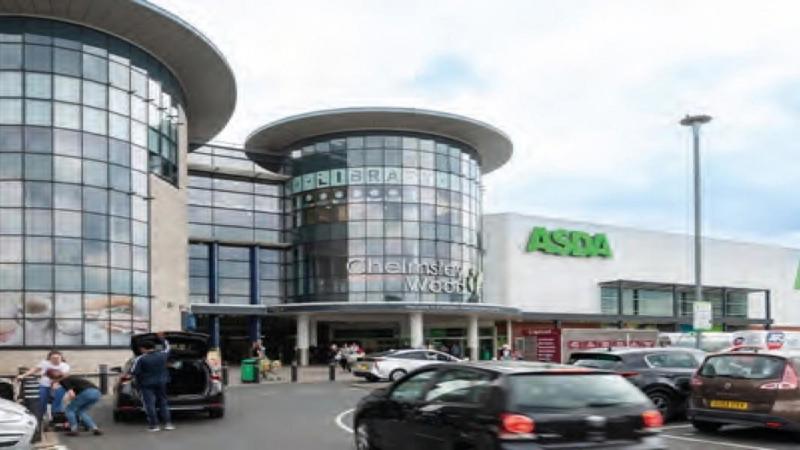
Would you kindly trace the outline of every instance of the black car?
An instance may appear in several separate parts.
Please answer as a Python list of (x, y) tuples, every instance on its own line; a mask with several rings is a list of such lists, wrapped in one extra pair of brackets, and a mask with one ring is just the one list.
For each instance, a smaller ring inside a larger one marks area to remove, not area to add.
[(356, 450), (453, 449), (487, 450), (586, 449), (650, 450), (666, 449), (657, 433), (664, 420), (646, 396), (620, 376), (611, 372), (563, 365), (506, 361), (485, 361), (459, 364), (436, 364), (413, 371), (387, 388), (377, 390), (361, 400), (354, 414), (354, 434)]
[(703, 351), (681, 348), (645, 348), (627, 349), (603, 349), (572, 353), (569, 360), (570, 364), (581, 366), (614, 371), (624, 376), (643, 391), (654, 403), (667, 421), (685, 413), (688, 397), (690, 393), (690, 382), (691, 378), (706, 356)]
[[(186, 332), (165, 332), (164, 337), (170, 345), (169, 362), (170, 381), (167, 387), (168, 399), (171, 411), (205, 412), (212, 418), (220, 418), (224, 416), (225, 406), (224, 390), (219, 373), (210, 366), (206, 359), (209, 347), (209, 335)], [(131, 371), (135, 358), (131, 358), (125, 365), (114, 388), (115, 395), (113, 417), (115, 421), (125, 420), (134, 414), (143, 412), (143, 406), (140, 400), (140, 395)], [(158, 340), (154, 333), (134, 335), (131, 339), (131, 348), (136, 357), (140, 354), (139, 345), (146, 340)]]

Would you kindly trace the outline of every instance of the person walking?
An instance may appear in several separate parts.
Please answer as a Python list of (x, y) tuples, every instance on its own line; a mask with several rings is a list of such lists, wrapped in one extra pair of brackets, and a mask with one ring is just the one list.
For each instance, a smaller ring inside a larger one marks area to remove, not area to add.
[(53, 380), (47, 375), (47, 371), (54, 370), (66, 375), (70, 370), (70, 366), (66, 362), (61, 352), (57, 351), (50, 351), (47, 355), (46, 359), (40, 362), (37, 366), (33, 367), (24, 373), (17, 376), (17, 382), (31, 375), (40, 375), (39, 386), (39, 409), (36, 413), (37, 419), (41, 422), (46, 415), (48, 405), (52, 399), (51, 417), (54, 419), (59, 415), (63, 413), (63, 402), (65, 391), (63, 388), (53, 387)]
[(167, 365), (169, 354), (169, 342), (163, 337), (163, 333), (158, 333), (158, 337), (163, 345), (163, 350), (157, 352), (156, 347), (157, 342), (148, 339), (142, 343), (139, 348), (141, 355), (135, 360), (131, 371), (135, 378), (140, 391), (148, 422), (148, 431), (153, 432), (160, 431), (159, 423), (163, 424), (165, 430), (172, 431), (176, 428), (172, 425), (166, 389), (170, 378)]
[(69, 436), (79, 436), (79, 421), (89, 429), (95, 436), (99, 436), (103, 434), (88, 412), (101, 398), (102, 394), (94, 384), (84, 378), (73, 376), (65, 376), (65, 374), (55, 369), (48, 369), (48, 376), (53, 382), (64, 390), (67, 398), (71, 400), (65, 409), (65, 414), (71, 430), (66, 433)]

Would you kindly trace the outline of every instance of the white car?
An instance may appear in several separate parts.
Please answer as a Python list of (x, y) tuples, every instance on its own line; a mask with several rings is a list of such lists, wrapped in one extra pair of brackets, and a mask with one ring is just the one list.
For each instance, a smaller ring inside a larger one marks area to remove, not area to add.
[(16, 403), (4, 399), (0, 399), (0, 448), (12, 450), (32, 449), (32, 442), (37, 426), (37, 420), (33, 414), (26, 408)]
[(396, 350), (369, 355), (359, 359), (352, 366), (353, 375), (365, 378), (370, 381), (376, 381), (383, 380), (396, 381), (412, 370), (431, 364), (437, 363), (458, 362), (463, 360), (443, 352), (433, 350), (416, 349)]

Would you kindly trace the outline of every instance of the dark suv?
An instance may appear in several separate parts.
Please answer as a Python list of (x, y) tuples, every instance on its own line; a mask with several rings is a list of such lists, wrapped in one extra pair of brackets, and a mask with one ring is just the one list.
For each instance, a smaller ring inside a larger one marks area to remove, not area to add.
[(690, 393), (690, 379), (705, 357), (705, 353), (697, 350), (678, 348), (639, 348), (637, 349), (606, 349), (572, 353), (569, 362), (575, 365), (615, 371), (625, 377), (644, 392), (654, 403), (667, 421), (685, 412), (687, 400)]
[(619, 375), (600, 370), (542, 363), (484, 361), (472, 363), (430, 365), (412, 372), (387, 388), (374, 391), (360, 402), (354, 414), (354, 435), (356, 450), (376, 450), (462, 449), (483, 450), (591, 449), (644, 450), (666, 449), (657, 433), (664, 420), (646, 396)]
[(692, 381), (692, 393), (688, 416), (695, 428), (704, 432), (712, 432), (727, 424), (765, 427), (766, 428), (800, 432), (800, 382), (797, 377), (800, 366), (800, 352), (749, 351), (709, 355)]
[[(171, 411), (207, 412), (211, 418), (222, 418), (225, 410), (224, 389), (219, 374), (207, 362), (209, 336), (204, 334), (185, 332), (166, 332), (163, 337), (168, 341), (170, 348), (168, 365), (170, 374), (170, 381), (167, 387), (168, 398)], [(132, 366), (135, 358), (131, 358), (121, 370), (121, 374), (114, 388), (115, 397), (113, 415), (115, 421), (125, 420), (133, 414), (143, 411), (140, 395), (131, 373)], [(131, 348), (135, 356), (139, 356), (139, 345), (146, 340), (159, 340), (154, 332), (132, 336), (131, 341)]]

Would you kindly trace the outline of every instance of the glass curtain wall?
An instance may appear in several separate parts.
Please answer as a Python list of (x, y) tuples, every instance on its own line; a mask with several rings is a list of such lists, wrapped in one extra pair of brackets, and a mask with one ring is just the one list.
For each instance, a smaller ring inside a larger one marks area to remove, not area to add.
[[(290, 162), (294, 178), (285, 187), (290, 193), (291, 239), (294, 245), (290, 258), (291, 269), (287, 295), (290, 302), (380, 302), (384, 301), (435, 302), (479, 301), (480, 293), (438, 288), (440, 283), (463, 280), (469, 274), (481, 271), (480, 238), (480, 173), (475, 151), (460, 143), (429, 135), (394, 133), (355, 133), (346, 135), (319, 138), (293, 148)], [(429, 268), (437, 265), (440, 270), (419, 269), (420, 263)]]
[(96, 31), (61, 22), (39, 19), (0, 17), (0, 345), (39, 347), (68, 346), (128, 346), (131, 333), (148, 330), (150, 318), (149, 285), (148, 170), (174, 183), (177, 175), (177, 129), (182, 100), (174, 78), (155, 59), (128, 43)]

